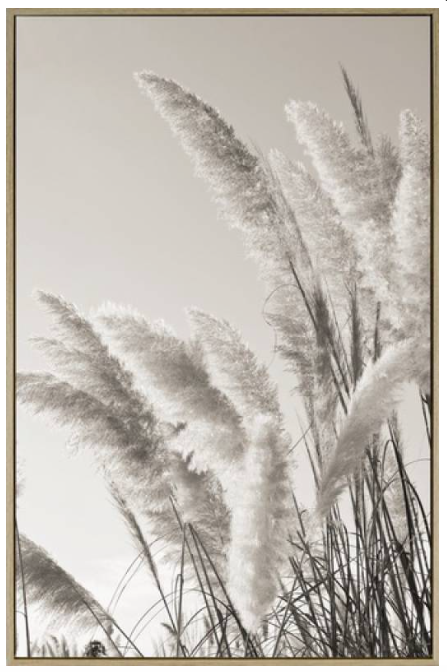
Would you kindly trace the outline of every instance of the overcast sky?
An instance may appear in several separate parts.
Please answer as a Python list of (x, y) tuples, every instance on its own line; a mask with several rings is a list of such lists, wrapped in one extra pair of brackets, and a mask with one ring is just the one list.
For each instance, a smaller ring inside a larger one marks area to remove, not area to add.
[[(314, 17), (226, 18), (46, 18), (17, 18), (17, 341), (19, 370), (43, 369), (44, 363), (28, 343), (29, 336), (48, 334), (48, 319), (31, 298), (35, 288), (58, 292), (87, 312), (106, 300), (133, 305), (150, 318), (163, 317), (182, 336), (188, 336), (184, 308), (193, 305), (234, 322), (263, 361), (272, 362), (273, 335), (261, 316), (264, 291), (253, 262), (246, 260), (239, 236), (218, 220), (206, 186), (194, 177), (191, 165), (148, 99), (140, 95), (132, 73), (146, 69), (177, 80), (219, 109), (244, 140), (255, 143), (264, 153), (275, 147), (294, 158), (303, 158), (290, 124), (285, 120), (284, 106), (290, 99), (312, 100), (353, 130), (349, 105), (342, 85), (339, 63), (343, 64), (360, 88), (373, 134), (385, 133), (396, 139), (399, 112), (408, 107), (429, 122), (429, 18), (378, 18)], [(70, 457), (64, 446), (65, 433), (52, 431), (40, 420), (18, 411), (18, 452), (24, 463), (25, 487), (18, 518), (22, 528), (106, 603), (134, 551), (86, 454)], [(295, 416), (296, 401), (288, 394), (294, 382), (282, 373), (282, 363), (275, 360), (270, 369), (278, 382), (290, 430), (299, 437)], [(146, 607), (152, 591), (146, 579), (136, 584), (120, 614), (126, 626)], [(422, 457), (418, 434), (413, 437), (416, 458)], [(310, 493), (303, 486), (302, 499)]]

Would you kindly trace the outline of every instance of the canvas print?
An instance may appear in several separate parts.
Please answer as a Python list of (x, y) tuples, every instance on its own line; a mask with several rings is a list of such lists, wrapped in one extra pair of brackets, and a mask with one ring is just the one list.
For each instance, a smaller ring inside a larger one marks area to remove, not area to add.
[(15, 656), (24, 658), (137, 659), (276, 659), (428, 659), (432, 657), (432, 257), (431, 16), (300, 16), (16, 16), (16, 373), (15, 522)]

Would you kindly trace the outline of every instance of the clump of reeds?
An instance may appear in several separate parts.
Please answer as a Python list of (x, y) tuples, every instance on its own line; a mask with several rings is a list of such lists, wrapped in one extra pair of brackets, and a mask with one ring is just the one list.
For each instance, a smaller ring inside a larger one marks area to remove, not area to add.
[[(312, 467), (316, 496), (315, 511), (305, 511), (293, 489), (290, 456), (295, 445), (285, 430), (276, 389), (267, 371), (232, 325), (196, 309), (189, 311), (193, 336), (184, 342), (162, 321), (150, 321), (134, 311), (107, 304), (89, 319), (60, 297), (40, 293), (40, 299), (55, 317), (56, 338), (35, 340), (50, 360), (51, 372), (18, 375), (18, 401), (72, 430), (71, 443), (92, 450), (144, 564), (157, 587), (165, 615), (164, 636), (155, 649), (168, 657), (429, 657), (431, 653), (431, 523), (407, 469), (396, 413), (408, 383), (419, 387), (430, 442), (429, 141), (421, 123), (408, 111), (401, 115), (399, 148), (387, 138), (373, 139), (357, 90), (343, 69), (343, 76), (360, 141), (354, 144), (343, 126), (311, 103), (288, 103), (287, 114), (317, 174), (273, 151), (268, 160), (249, 149), (214, 109), (174, 82), (147, 72), (136, 77), (193, 161), (197, 174), (206, 179), (225, 219), (242, 231), (248, 252), (258, 260), (268, 293), (267, 313), (277, 335), (277, 349), (295, 375), (310, 429), (301, 437)], [(141, 655), (136, 642), (152, 621), (153, 605), (128, 634), (122, 632), (109, 614), (35, 544), (18, 535), (19, 583), (27, 625), (29, 601), (40, 604), (56, 618), (84, 626), (92, 620), (104, 629), (106, 655)], [(173, 590), (166, 590), (152, 549), (159, 539), (166, 547), (162, 561), (176, 568)], [(127, 573), (117, 590), (120, 596), (128, 582)], [(110, 624), (124, 645), (111, 635)]]

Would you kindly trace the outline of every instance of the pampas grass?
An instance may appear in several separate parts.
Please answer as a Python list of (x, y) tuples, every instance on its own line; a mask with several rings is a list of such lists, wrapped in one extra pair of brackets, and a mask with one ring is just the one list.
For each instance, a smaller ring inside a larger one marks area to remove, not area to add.
[(262, 617), (268, 612), (279, 592), (280, 586), (279, 580), (288, 552), (287, 536), (288, 532), (290, 507), (287, 500), (289, 496), (287, 478), (287, 445), (278, 431), (275, 418), (259, 415), (254, 417), (250, 435), (250, 446), (246, 452), (239, 477), (233, 485), (231, 494), (234, 500), (232, 507), (231, 541), (228, 560), (229, 592), (246, 628), (251, 632), (256, 632)]
[(397, 241), (396, 254), (398, 271), (395, 281), (397, 296), (396, 303), (401, 320), (400, 327), (404, 333), (418, 333), (426, 342), (427, 338), (427, 327), (430, 321), (430, 149), (428, 136), (421, 122), (408, 109), (400, 115), (400, 154), (403, 167), (402, 178), (399, 184), (392, 221), (395, 236)]
[[(289, 102), (285, 111), (313, 165), (313, 170), (273, 150), (267, 159), (237, 138), (234, 130), (214, 108), (173, 81), (145, 71), (135, 78), (170, 127), (201, 177), (208, 183), (222, 218), (242, 232), (247, 253), (257, 261), (267, 290), (263, 314), (275, 331), (276, 351), (295, 376), (306, 423), (302, 436), (288, 436), (274, 380), (239, 331), (227, 321), (196, 308), (188, 310), (192, 337), (182, 340), (162, 320), (152, 320), (134, 310), (107, 303), (89, 318), (60, 296), (39, 292), (38, 299), (53, 319), (53, 337), (32, 340), (48, 361), (48, 370), (17, 375), (18, 402), (70, 432), (70, 444), (92, 452), (139, 554), (160, 596), (126, 635), (93, 597), (39, 547), (18, 533), (18, 570), (29, 655), (53, 655), (61, 641), (64, 652), (76, 649), (60, 638), (40, 649), (32, 641), (32, 605), (44, 607), (55, 629), (101, 625), (105, 636), (86, 645), (90, 655), (142, 655), (134, 642), (152, 623), (156, 609), (163, 610), (163, 636), (155, 648), (165, 656), (234, 658), (281, 657), (429, 658), (432, 652), (431, 613), (430, 521), (416, 487), (408, 475), (405, 451), (395, 413), (410, 385), (420, 390), (428, 437), (430, 441), (430, 340), (429, 263), (430, 217), (429, 140), (421, 123), (409, 110), (401, 114), (399, 147), (371, 133), (359, 92), (346, 71), (341, 71), (359, 138), (353, 142), (343, 126), (310, 102)], [(311, 510), (300, 503), (302, 471), (297, 472), (292, 458), (299, 449), (307, 454), (316, 488)], [(135, 569), (133, 562), (116, 589), (121, 598)], [(166, 589), (161, 564), (173, 571), (172, 585)]]
[(336, 449), (326, 468), (322, 483), (318, 510), (321, 517), (326, 516), (347, 482), (348, 478), (360, 467), (365, 450), (365, 446), (380, 430), (382, 425), (403, 400), (407, 382), (424, 381), (429, 367), (429, 349), (420, 348), (413, 340), (388, 349), (378, 361), (369, 365), (364, 372), (351, 401), (351, 406), (347, 417), (341, 428)]
[(107, 635), (112, 645), (116, 647), (108, 632), (115, 624), (114, 620), (88, 591), (79, 584), (48, 555), (45, 550), (26, 537), (20, 536), (20, 548), (21, 570), (17, 575), (18, 581), (23, 581), (25, 587), (28, 600), (39, 606), (43, 616), (47, 618), (49, 627), (56, 625), (60, 628), (67, 628), (72, 634), (80, 630), (92, 633), (99, 626)]
[(242, 339), (240, 334), (228, 323), (196, 309), (190, 309), (189, 314), (194, 332), (204, 350), (206, 359), (213, 378), (217, 387), (224, 392), (233, 404), (238, 414), (249, 421), (256, 414), (268, 414), (280, 418), (281, 413), (277, 396), (277, 391), (268, 374), (266, 367), (259, 364), (254, 354)]
[(168, 80), (147, 71), (134, 75), (143, 92), (150, 97), (156, 108), (169, 124), (174, 134), (192, 160), (197, 174), (207, 181), (218, 204), (223, 217), (234, 226), (246, 232), (252, 247), (260, 246), (258, 252), (274, 258), (283, 253), (277, 244), (278, 238), (291, 248), (300, 240), (300, 234), (289, 206), (265, 162), (238, 139), (233, 129), (216, 110), (172, 80)]
[[(390, 291), (390, 282), (395, 242), (389, 222), (393, 206), (394, 194), (390, 187), (393, 182), (384, 180), (382, 162), (369, 147), (355, 148), (351, 142), (343, 125), (334, 121), (327, 113), (311, 103), (296, 102), (292, 101), (287, 106), (288, 119), (293, 123), (299, 143), (304, 145), (319, 176), (321, 186), (331, 198), (349, 235), (353, 239), (358, 260), (357, 269), (357, 283), (363, 294), (363, 307), (366, 325), (372, 324), (373, 317), (368, 307), (373, 297), (388, 306)], [(387, 319), (391, 320), (393, 315), (387, 315)]]

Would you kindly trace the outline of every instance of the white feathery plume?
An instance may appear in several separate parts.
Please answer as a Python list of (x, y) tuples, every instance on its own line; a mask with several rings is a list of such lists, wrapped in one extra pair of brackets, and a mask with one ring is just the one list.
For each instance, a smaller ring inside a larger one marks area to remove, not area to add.
[(390, 208), (394, 202), (397, 192), (398, 187), (402, 174), (401, 156), (399, 150), (393, 143), (388, 136), (382, 135), (378, 137), (377, 144), (375, 151), (375, 159), (379, 172), (380, 187), (385, 203), (387, 203), (390, 214), (392, 213), (392, 207)]
[(354, 239), (360, 264), (358, 270), (360, 271), (359, 286), (366, 294), (364, 308), (369, 308), (367, 316), (371, 322), (375, 307), (367, 306), (370, 300), (380, 301), (387, 305), (390, 293), (390, 276), (392, 269), (392, 251), (394, 244), (393, 233), (389, 223), (393, 202), (393, 195), (381, 172), (382, 162), (364, 148), (354, 149), (342, 124), (334, 122), (329, 115), (312, 103), (296, 102), (292, 101), (286, 107), (287, 116), (294, 125), (298, 141), (305, 146), (311, 157), (320, 179), (321, 186), (330, 196), (348, 232)]
[(287, 504), (287, 445), (277, 430), (276, 421), (270, 416), (258, 415), (253, 419), (250, 437), (251, 442), (246, 452), (240, 473), (227, 495), (232, 513), (231, 526), (231, 540), (228, 556), (228, 584), (230, 596), (239, 612), (244, 626), (251, 632), (255, 632), (261, 620), (270, 610), (280, 589), (279, 578), (284, 562), (287, 558), (287, 530), (289, 510)]
[(158, 423), (148, 402), (135, 388), (132, 376), (116, 358), (112, 357), (93, 326), (78, 310), (75, 306), (59, 296), (45, 292), (36, 292), (38, 300), (54, 317), (54, 328), (62, 340), (54, 339), (34, 339), (34, 343), (48, 356), (55, 374), (51, 373), (19, 374), (17, 381), (17, 395), (20, 402), (31, 407), (37, 413), (42, 413), (58, 424), (72, 430), (71, 445), (89, 447), (98, 453), (100, 464), (106, 462), (110, 471), (118, 467), (130, 482), (136, 473), (141, 473), (142, 465), (151, 457), (152, 471), (157, 474), (160, 468), (158, 450), (161, 439)]
[(223, 470), (229, 467), (240, 457), (244, 437), (239, 416), (229, 400), (216, 388), (212, 386), (207, 372), (198, 355), (197, 347), (189, 346), (178, 338), (162, 323), (150, 323), (138, 313), (109, 304), (99, 311), (96, 319), (111, 350), (123, 359), (148, 397), (152, 399), (159, 414), (167, 421), (180, 424), (182, 430), (173, 436), (170, 445), (185, 456), (194, 452), (194, 468), (203, 471), (220, 466)]
[(200, 473), (194, 470), (193, 459), (183, 459), (172, 452), (170, 459), (170, 471), (174, 485), (173, 496), (180, 513), (183, 522), (192, 524), (194, 528), (198, 533), (207, 550), (223, 572), (225, 563), (225, 554), (228, 548), (230, 537), (230, 513), (224, 501), (222, 489), (218, 479), (212, 472)]
[(89, 322), (78, 310), (74, 304), (68, 302), (61, 296), (48, 292), (37, 290), (34, 293), (36, 299), (53, 317), (56, 329), (68, 347), (78, 349), (83, 352), (87, 351), (93, 354), (103, 354), (104, 348), (100, 340)]
[(89, 320), (82, 315), (74, 305), (53, 294), (38, 291), (38, 300), (52, 315), (55, 322), (54, 327), (61, 339), (38, 339), (34, 341), (49, 359), (54, 373), (20, 373), (17, 378), (17, 397), (19, 402), (29, 407), (36, 413), (46, 415), (52, 422), (70, 430), (70, 445), (85, 447), (92, 450), (100, 469), (107, 467), (107, 475), (113, 478), (118, 472), (124, 493), (137, 509), (148, 515), (152, 508), (161, 506), (171, 492), (171, 484), (166, 478), (166, 464), (161, 427), (147, 399), (137, 391), (133, 378), (118, 359), (114, 358)]
[(345, 314), (347, 302), (347, 286), (352, 286), (356, 279), (357, 254), (352, 236), (344, 227), (339, 214), (330, 198), (302, 163), (292, 161), (277, 150), (270, 152), (269, 159), (280, 182), (286, 198), (292, 208), (310, 256), (316, 271), (329, 292), (336, 314)]
[(251, 152), (236, 136), (233, 128), (227, 124), (215, 109), (173, 81), (158, 76), (149, 71), (134, 75), (140, 87), (152, 100), (156, 109), (168, 123), (175, 136), (177, 136), (184, 150), (192, 160), (197, 174), (205, 179), (210, 186), (223, 215), (232, 225), (242, 230), (248, 235), (251, 252), (259, 255), (264, 264), (271, 258), (276, 265), (286, 251), (294, 250), (294, 256), (299, 252), (304, 263), (309, 264), (293, 215), (266, 162)]
[(348, 369), (345, 346), (338, 327), (333, 318), (333, 312), (326, 295), (317, 281), (309, 291), (300, 296), (297, 285), (283, 287), (273, 296), (274, 309), (267, 314), (271, 323), (279, 332), (281, 337), (276, 349), (282, 354), (292, 372), (298, 375), (298, 388), (305, 406), (315, 443), (319, 445), (325, 443), (328, 450), (333, 442), (334, 420), (338, 403), (345, 403), (345, 398), (349, 393)]
[[(222, 501), (220, 487), (218, 483), (211, 473), (199, 473), (194, 470), (191, 458), (186, 460), (173, 453), (170, 458), (170, 471), (174, 485), (173, 493), (182, 514), (183, 521), (187, 523), (196, 524), (200, 518), (215, 517), (214, 523), (217, 535), (222, 534), (227, 538), (228, 532), (222, 518), (228, 518), (228, 511), (222, 512)], [(197, 515), (198, 510), (202, 512), (203, 516)], [(221, 518), (218, 526), (216, 522)]]
[(92, 449), (101, 468), (106, 464), (109, 474), (119, 473), (122, 486), (143, 509), (150, 493), (152, 505), (156, 501), (163, 501), (170, 492), (170, 485), (163, 476), (166, 467), (161, 449), (161, 436), (153, 433), (152, 438), (141, 433), (141, 427), (133, 425), (131, 421), (124, 416), (112, 411), (109, 407), (93, 397), (50, 374), (40, 373), (19, 373), (16, 380), (18, 401), (31, 409), (37, 414), (42, 414), (58, 425), (71, 431), (70, 445)]
[[(332, 433), (334, 415), (336, 404), (333, 399), (340, 396), (337, 390), (337, 381), (340, 375), (346, 380), (348, 376), (344, 342), (339, 329), (333, 318), (333, 309), (331, 302), (316, 275), (306, 283), (293, 273), (286, 285), (278, 279), (278, 284), (269, 297), (267, 303), (266, 316), (278, 334), (277, 351), (281, 353), (289, 369), (298, 377), (298, 389), (304, 402), (314, 436), (317, 430), (325, 431), (323, 425), (328, 425), (328, 434)], [(314, 421), (318, 415), (318, 422)]]
[(428, 334), (427, 326), (430, 322), (430, 237), (431, 233), (430, 218), (430, 145), (428, 136), (422, 122), (408, 110), (401, 113), (400, 126), (400, 151), (403, 170), (402, 178), (399, 185), (392, 222), (396, 240), (396, 256), (397, 260), (395, 281), (397, 306), (401, 316), (401, 326), (404, 337), (410, 338), (418, 334), (425, 338)]
[[(276, 426), (277, 440), (286, 443), (290, 441), (283, 427), (283, 420), (278, 400), (277, 389), (270, 377), (266, 366), (258, 362), (256, 356), (242, 339), (241, 334), (229, 323), (197, 309), (189, 309), (188, 314), (195, 334), (204, 350), (206, 361), (213, 381), (231, 402), (242, 419), (248, 442), (253, 426), (259, 417), (270, 418), (271, 427)], [(227, 477), (233, 478), (233, 471)]]
[(228, 573), (230, 594), (247, 629), (254, 632), (260, 620), (271, 607), (278, 590), (278, 578), (284, 560), (287, 556), (287, 529), (290, 513), (287, 451), (290, 441), (284, 431), (276, 390), (270, 379), (266, 367), (258, 363), (254, 354), (242, 340), (241, 335), (227, 322), (216, 318), (202, 311), (196, 309), (188, 311), (194, 331), (204, 349), (213, 379), (229, 398), (243, 418), (248, 442), (240, 468), (232, 473), (232, 479), (224, 482), (224, 494), (232, 515)]
[[(31, 342), (49, 361), (49, 369), (57, 374), (59, 378), (98, 399), (118, 406), (127, 405), (130, 389), (125, 387), (122, 382), (122, 373), (118, 378), (110, 357), (98, 357), (98, 353), (92, 353), (68, 347), (62, 340), (42, 337), (32, 337)], [(145, 403), (140, 396), (140, 405)], [(133, 396), (137, 393), (133, 389)]]
[[(286, 107), (286, 113), (289, 120), (293, 123), (299, 143), (304, 145), (312, 160), (320, 178), (322, 188), (327, 192), (333, 201), (335, 206), (342, 217), (350, 217), (359, 210), (361, 204), (366, 211), (370, 199), (375, 195), (365, 192), (365, 188), (371, 181), (373, 165), (369, 154), (359, 150), (354, 150), (342, 123), (337, 123), (325, 112), (312, 103), (290, 101)], [(378, 193), (375, 198), (379, 197)]]
[(208, 183), (219, 206), (222, 217), (244, 233), (249, 254), (258, 259), (263, 277), (267, 278), (271, 287), (278, 285), (278, 277), (282, 276), (281, 282), (285, 283), (284, 274), (290, 280), (290, 261), (294, 263), (302, 279), (312, 273), (310, 259), (292, 210), (285, 197), (279, 181), (266, 160), (250, 151), (236, 136), (234, 130), (215, 109), (173, 81), (162, 78), (149, 71), (134, 75), (140, 87), (151, 99), (156, 109), (167, 122), (187, 155), (191, 158), (197, 174)]
[(143, 433), (147, 433), (157, 423), (147, 399), (136, 390), (133, 378), (120, 361), (113, 357), (90, 321), (82, 315), (75, 305), (66, 301), (63, 297), (40, 291), (35, 293), (39, 302), (53, 317), (53, 329), (60, 339), (35, 338), (31, 342), (49, 359), (51, 372), (55, 373), (59, 379), (115, 409), (117, 415), (126, 416), (126, 423), (141, 424)]
[(276, 386), (272, 383), (266, 367), (259, 364), (255, 355), (243, 341), (240, 333), (227, 322), (198, 309), (189, 309), (188, 314), (195, 334), (204, 350), (205, 356), (213, 382), (231, 401), (239, 414), (249, 422), (253, 416), (260, 413), (280, 418), (280, 409), (278, 401)]
[[(20, 535), (20, 558), (22, 564), (16, 574), (17, 582), (21, 581), (23, 575), (27, 600), (29, 605), (38, 607), (40, 618), (47, 620), (48, 626), (62, 630), (68, 626), (75, 631), (87, 631), (93, 633), (100, 623), (105, 630), (115, 623), (113, 619), (91, 594), (49, 556), (46, 551), (25, 536)], [(22, 591), (18, 589), (18, 595), (20, 600)]]
[(198, 355), (197, 349), (191, 348), (174, 334), (162, 321), (150, 322), (134, 310), (108, 303), (96, 313), (96, 321), (106, 342), (112, 352), (116, 352), (128, 365), (139, 385), (149, 397), (159, 394), (165, 419), (175, 421), (202, 418), (219, 423), (238, 422), (233, 408), (217, 389), (210, 384), (209, 376)]
[(346, 486), (348, 477), (356, 473), (362, 463), (366, 445), (373, 435), (379, 432), (383, 424), (402, 400), (407, 382), (414, 382), (424, 389), (429, 382), (430, 362), (430, 350), (428, 344), (422, 344), (412, 338), (386, 350), (379, 360), (368, 365), (352, 397), (349, 413), (342, 426), (335, 451), (324, 472), (317, 507), (318, 515), (323, 519)]
[(115, 416), (111, 415), (107, 407), (93, 397), (50, 374), (42, 373), (18, 373), (16, 381), (17, 398), (20, 403), (30, 406), (36, 414), (45, 414), (62, 426), (67, 426), (76, 431), (77, 443), (85, 446), (120, 447), (124, 449), (132, 444), (129, 433), (120, 419)]

